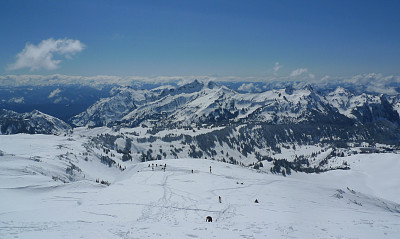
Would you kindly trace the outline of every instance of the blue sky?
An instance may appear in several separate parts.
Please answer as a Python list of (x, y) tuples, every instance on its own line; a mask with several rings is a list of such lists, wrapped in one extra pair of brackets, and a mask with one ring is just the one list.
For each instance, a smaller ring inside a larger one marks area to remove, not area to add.
[[(31, 74), (42, 75), (57, 74), (90, 76), (95, 75), (145, 76), (172, 75), (205, 75), (275, 77), (299, 73), (311, 77), (321, 77), (325, 75), (348, 76), (373, 72), (389, 75), (400, 75), (400, 1), (319, 1), (241, 1), (237, 0), (221, 1), (215, 0), (187, 1), (21, 1), (2, 0), (0, 4), (0, 75), (14, 75)], [(41, 58), (35, 58), (37, 52), (42, 53)]]

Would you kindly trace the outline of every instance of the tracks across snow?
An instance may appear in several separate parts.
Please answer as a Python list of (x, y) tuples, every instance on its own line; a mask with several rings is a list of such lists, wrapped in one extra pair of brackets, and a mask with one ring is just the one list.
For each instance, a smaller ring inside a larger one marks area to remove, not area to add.
[[(196, 159), (179, 159), (150, 162), (159, 164), (153, 169), (146, 162), (133, 165), (117, 175), (108, 187), (88, 180), (82, 180), (65, 184), (54, 180), (45, 180), (44, 175), (21, 174), (18, 183), (12, 181), (16, 171), (8, 170), (15, 162), (4, 160), (0, 166), (0, 177), (2, 184), (0, 188), (0, 238), (139, 238), (331, 238), (380, 238), (397, 238), (400, 232), (399, 214), (397, 204), (374, 196), (352, 188), (355, 193), (347, 190), (345, 185), (338, 187), (314, 180), (317, 175), (302, 178), (297, 175), (286, 177), (257, 172), (246, 168), (212, 161)], [(343, 198), (334, 197), (339, 187), (344, 191)], [(41, 185), (44, 190), (33, 190), (26, 185)], [(206, 216), (212, 216), (214, 220), (210, 223), (205, 222)], [(334, 181), (336, 175), (325, 175)], [(159, 165), (167, 164), (165, 172)], [(339, 172), (345, 177), (350, 172)], [(218, 196), (222, 197), (222, 203), (218, 202)], [(256, 197), (260, 203), (253, 203)], [(212, 165), (212, 174), (208, 171)], [(352, 203), (354, 200), (362, 205)]]

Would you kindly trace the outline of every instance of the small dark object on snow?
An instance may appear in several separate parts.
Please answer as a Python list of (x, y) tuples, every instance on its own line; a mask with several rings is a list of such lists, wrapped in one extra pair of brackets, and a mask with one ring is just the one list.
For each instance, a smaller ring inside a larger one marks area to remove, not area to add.
[(259, 201), (257, 199), (253, 202), (258, 203), (259, 203)]
[(353, 194), (357, 193), (356, 192), (348, 187), (346, 188)]
[(206, 222), (212, 222), (212, 217), (211, 216), (207, 216), (206, 218)]

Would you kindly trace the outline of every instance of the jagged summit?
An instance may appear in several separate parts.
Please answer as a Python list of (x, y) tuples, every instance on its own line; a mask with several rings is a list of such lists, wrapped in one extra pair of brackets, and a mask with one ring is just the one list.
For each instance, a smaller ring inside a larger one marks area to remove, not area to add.
[(341, 86), (338, 86), (331, 94), (346, 95), (351, 95), (352, 93), (348, 90), (345, 88)]
[(173, 90), (174, 94), (187, 93), (191, 93), (199, 91), (204, 87), (204, 83), (201, 82), (196, 79), (192, 82), (179, 87), (175, 90)]
[(218, 86), (218, 84), (212, 81), (210, 81), (207, 83), (207, 87), (210, 89), (212, 89)]
[(305, 90), (309, 90), (307, 91), (313, 92), (314, 90), (311, 84), (306, 84), (303, 88)]

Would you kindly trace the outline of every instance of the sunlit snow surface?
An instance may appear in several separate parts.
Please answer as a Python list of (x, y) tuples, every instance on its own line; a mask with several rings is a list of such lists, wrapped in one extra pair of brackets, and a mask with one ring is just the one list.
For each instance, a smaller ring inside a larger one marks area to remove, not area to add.
[[(182, 238), (400, 238), (400, 154), (386, 154), (356, 155), (345, 158), (352, 170), (343, 171), (339, 170), (318, 174), (295, 173), (287, 177), (259, 172), (243, 167), (201, 159), (177, 159), (154, 161), (154, 171), (148, 163), (126, 163), (127, 168), (124, 172), (104, 165), (94, 158), (84, 161), (84, 139), (77, 136), (69, 136), (22, 135), (0, 136), (0, 186), (0, 238)], [(66, 176), (66, 168), (72, 163), (80, 168), (69, 180)], [(110, 187), (95, 182), (97, 178), (111, 182)], [(208, 224), (205, 220), (206, 216), (213, 216), (213, 222)], [(159, 165), (167, 165), (165, 172)], [(217, 202), (220, 195), (223, 202)], [(256, 198), (260, 203), (253, 203)], [(64, 183), (56, 177), (68, 182)]]

